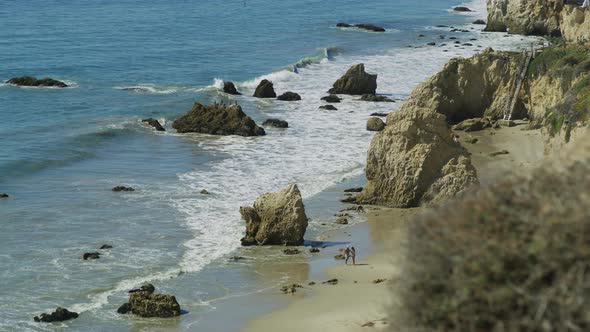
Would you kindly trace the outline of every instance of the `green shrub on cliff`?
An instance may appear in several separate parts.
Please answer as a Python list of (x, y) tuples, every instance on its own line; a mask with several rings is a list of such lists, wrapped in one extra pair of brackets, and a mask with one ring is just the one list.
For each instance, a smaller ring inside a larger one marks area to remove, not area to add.
[(420, 331), (590, 331), (590, 315), (587, 308), (590, 304), (590, 213), (587, 208), (590, 199), (587, 189), (590, 184), (590, 144), (582, 141), (584, 147), (571, 152), (571, 157), (562, 164), (546, 163), (526, 176), (507, 179), (477, 193), (465, 200), (428, 213), (412, 223), (409, 232), (407, 264), (395, 286), (395, 296), (402, 301), (393, 309), (395, 321), (406, 323), (401, 330)]
[[(579, 72), (579, 68), (576, 67), (590, 58), (590, 49), (579, 45), (574, 45), (572, 46), (558, 46), (546, 48), (531, 61), (527, 73), (529, 77), (534, 77), (545, 74), (555, 75), (564, 76), (562, 75), (572, 76), (571, 78), (575, 78), (572, 74), (575, 72)], [(583, 66), (585, 68), (587, 64)]]

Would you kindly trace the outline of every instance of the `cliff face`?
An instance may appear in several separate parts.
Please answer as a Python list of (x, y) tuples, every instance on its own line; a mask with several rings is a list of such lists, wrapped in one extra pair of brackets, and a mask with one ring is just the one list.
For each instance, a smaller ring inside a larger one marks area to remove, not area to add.
[(508, 32), (517, 34), (547, 36), (563, 36), (565, 40), (572, 42), (590, 41), (590, 11), (581, 9), (580, 5), (564, 4), (564, 0), (493, 0), (488, 2), (488, 20), (486, 31)]

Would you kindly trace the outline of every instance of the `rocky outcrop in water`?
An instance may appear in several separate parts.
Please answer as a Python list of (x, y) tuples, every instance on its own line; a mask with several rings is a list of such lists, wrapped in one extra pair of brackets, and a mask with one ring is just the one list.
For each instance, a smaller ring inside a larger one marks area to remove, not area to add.
[(252, 96), (259, 98), (276, 98), (276, 92), (275, 94), (273, 83), (268, 80), (264, 79), (259, 84), (255, 91), (254, 95)]
[(265, 126), (270, 126), (278, 128), (288, 128), (288, 122), (284, 120), (276, 119), (268, 119), (264, 121), (262, 125)]
[(366, 172), (368, 184), (357, 197), (358, 202), (404, 208), (436, 203), (457, 196), (478, 182), (475, 168), (471, 164), (469, 155), (463, 147), (453, 141), (445, 116), (428, 109), (413, 107), (406, 107), (389, 115), (385, 129), (375, 135), (371, 143), (368, 154)]
[(125, 186), (117, 186), (112, 189), (113, 192), (131, 192), (135, 191), (135, 189), (131, 187)]
[(454, 7), (454, 11), (461, 12), (471, 12), (472, 10), (467, 7), (461, 6), (457, 6), (459, 7)]
[(341, 102), (341, 98), (334, 94), (329, 94), (331, 95), (323, 97), (320, 99), (329, 103), (337, 103)]
[(299, 94), (292, 92), (286, 92), (277, 97), (277, 100), (286, 101), (297, 101), (301, 100), (301, 96)]
[(84, 261), (85, 260), (92, 260), (99, 259), (100, 257), (100, 253), (98, 252), (92, 252), (88, 253), (84, 253), (82, 257)]
[(453, 126), (453, 130), (469, 132), (478, 131), (491, 127), (492, 127), (492, 124), (490, 120), (486, 118), (471, 118), (473, 119), (468, 119), (461, 122)]
[(239, 105), (216, 104), (205, 106), (199, 103), (195, 103), (192, 109), (173, 123), (173, 128), (180, 133), (185, 133), (192, 132), (216, 135), (260, 136), (265, 134), (264, 129), (260, 127), (248, 116), (244, 113)]
[(149, 119), (143, 119), (142, 122), (146, 123), (157, 131), (165, 131), (165, 129), (160, 123), (158, 120), (151, 118), (147, 118)]
[(240, 95), (242, 94), (238, 92), (233, 82), (228, 81), (224, 81), (223, 91), (228, 94), (235, 95)]
[(45, 313), (34, 317), (34, 322), (44, 322), (48, 323), (55, 322), (64, 321), (77, 318), (79, 317), (79, 313), (73, 312), (59, 306), (54, 312), (49, 314)]
[(354, 27), (374, 32), (385, 32), (386, 30), (382, 27), (371, 24), (356, 24), (354, 25), (346, 23), (339, 23), (335, 26), (343, 28), (349, 28)]
[(395, 102), (394, 100), (389, 98), (385, 96), (380, 96), (372, 94), (365, 94), (359, 99), (363, 101), (376, 102)]
[(322, 105), (324, 106), (320, 106), (319, 109), (328, 110), (338, 110), (335, 106), (331, 105)]
[(370, 117), (367, 122), (366, 129), (369, 131), (380, 131), (384, 129), (385, 127), (385, 123), (380, 118), (376, 117)]
[(334, 94), (348, 94), (352, 95), (375, 94), (377, 86), (377, 75), (372, 75), (365, 72), (364, 64), (358, 64), (353, 66), (339, 79), (334, 83), (333, 88), (329, 90), (329, 93)]
[(246, 246), (253, 245), (301, 245), (308, 223), (308, 219), (306, 215), (301, 195), (297, 185), (293, 184), (285, 189), (275, 193), (269, 193), (259, 196), (252, 207), (248, 206), (241, 207), (240, 210), (242, 217), (246, 222), (246, 235), (241, 240), (242, 245)]
[(126, 314), (131, 313), (143, 317), (150, 317), (167, 318), (180, 316), (181, 312), (180, 306), (174, 295), (158, 294), (154, 294), (155, 288), (152, 284), (147, 284), (136, 290), (130, 291), (128, 302), (119, 307), (120, 308), (116, 311), (121, 314)]
[(62, 88), (69, 87), (66, 83), (56, 80), (49, 78), (38, 79), (34, 77), (25, 76), (23, 77), (17, 77), (9, 79), (6, 83), (19, 86), (34, 86), (53, 87), (57, 87)]

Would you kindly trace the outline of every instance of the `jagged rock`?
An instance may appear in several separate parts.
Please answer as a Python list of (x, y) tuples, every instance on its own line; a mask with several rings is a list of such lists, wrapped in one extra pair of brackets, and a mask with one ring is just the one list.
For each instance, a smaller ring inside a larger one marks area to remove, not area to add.
[(84, 261), (85, 260), (89, 260), (98, 259), (100, 258), (100, 253), (98, 252), (93, 252), (89, 253), (84, 253), (82, 257)]
[(151, 294), (155, 292), (155, 286), (152, 284), (148, 283), (143, 285), (139, 288), (130, 290), (129, 289), (128, 293), (145, 292)]
[(25, 76), (23, 77), (17, 77), (9, 79), (6, 83), (19, 86), (38, 86), (55, 87), (64, 88), (69, 86), (63, 82), (49, 78), (38, 79), (34, 77)]
[(138, 291), (129, 294), (129, 302), (122, 305), (116, 312), (123, 314), (130, 313), (143, 317), (151, 317), (166, 318), (180, 316), (181, 312), (180, 307), (174, 295), (156, 294), (145, 291)]
[(223, 91), (228, 94), (235, 95), (240, 95), (242, 94), (238, 92), (233, 82), (227, 81), (228, 82), (224, 82)]
[(259, 84), (255, 91), (254, 95), (252, 96), (259, 98), (276, 98), (276, 94), (274, 90), (273, 83), (265, 79), (259, 83)]
[(353, 193), (362, 192), (363, 188), (364, 187), (354, 187), (356, 188), (352, 188), (346, 189), (343, 191), (346, 193)]
[(242, 245), (301, 245), (303, 242), (303, 237), (307, 228), (308, 222), (300, 192), (297, 185), (293, 184), (283, 190), (275, 193), (269, 193), (259, 196), (252, 207), (247, 206), (239, 208), (243, 219), (246, 221), (246, 234), (242, 240)]
[(388, 116), (388, 124), (383, 131), (376, 134), (371, 143), (368, 154), (366, 170), (368, 184), (358, 196), (358, 202), (383, 205), (391, 207), (413, 207), (421, 205), (437, 203), (460, 194), (473, 185), (478, 184), (476, 172), (470, 161), (469, 154), (458, 144), (454, 142), (446, 121), (446, 117), (429, 109), (403, 107)]
[(337, 103), (341, 102), (341, 98), (334, 94), (329, 94), (331, 95), (323, 97), (320, 99), (329, 103)]
[(375, 94), (377, 86), (377, 75), (372, 75), (365, 72), (364, 64), (358, 64), (353, 66), (339, 79), (334, 83), (333, 88), (329, 90), (329, 93), (334, 94), (348, 94), (352, 95)]
[(357, 197), (355, 196), (349, 196), (351, 197), (346, 197), (340, 200), (340, 202), (345, 203), (356, 203), (357, 201)]
[(385, 96), (379, 96), (372, 94), (365, 94), (359, 99), (363, 101), (376, 102), (395, 102), (394, 100), (389, 98)]
[(429, 46), (434, 46), (437, 44), (434, 42), (430, 42), (425, 45)]
[(276, 119), (268, 119), (264, 121), (262, 125), (265, 126), (270, 126), (278, 128), (288, 128), (288, 122), (284, 120)]
[(174, 121), (173, 126), (179, 133), (195, 132), (216, 135), (260, 136), (265, 135), (264, 129), (260, 127), (248, 116), (244, 113), (239, 105), (234, 105), (216, 104), (205, 106), (199, 103), (195, 103), (192, 109), (184, 115)]
[(117, 192), (131, 192), (135, 191), (135, 189), (131, 187), (121, 186), (117, 186), (113, 188), (112, 191)]
[(4, 193), (0, 193), (0, 199), (10, 198), (9, 197), (9, 195)]
[(469, 119), (465, 120), (454, 126), (453, 125), (453, 130), (469, 132), (478, 131), (491, 127), (492, 125), (489, 119), (483, 118), (471, 118), (473, 119)]
[(160, 123), (158, 120), (151, 118), (147, 118), (149, 119), (143, 119), (142, 122), (146, 123), (157, 130), (158, 131), (165, 131), (165, 129)]
[(286, 92), (281, 95), (277, 97), (277, 100), (286, 101), (297, 101), (301, 100), (301, 96), (299, 94), (292, 92)]
[(102, 250), (111, 249), (114, 247), (112, 245), (104, 244), (98, 249)]
[(386, 125), (385, 124), (379, 117), (370, 117), (367, 122), (366, 129), (369, 131), (380, 131), (384, 129)]
[(338, 110), (335, 106), (331, 105), (322, 105), (324, 106), (320, 106), (319, 109), (330, 110)]
[(454, 11), (463, 12), (471, 12), (472, 10), (467, 7), (459, 6), (454, 8)]
[(75, 312), (72, 312), (62, 307), (58, 307), (54, 312), (49, 314), (43, 313), (41, 315), (33, 317), (35, 322), (48, 322), (46, 323), (64, 321), (72, 319), (78, 318), (79, 314)]
[(479, 25), (484, 25), (487, 23), (483, 20), (479, 19), (477, 21), (476, 19), (473, 23), (472, 21), (472, 24)]

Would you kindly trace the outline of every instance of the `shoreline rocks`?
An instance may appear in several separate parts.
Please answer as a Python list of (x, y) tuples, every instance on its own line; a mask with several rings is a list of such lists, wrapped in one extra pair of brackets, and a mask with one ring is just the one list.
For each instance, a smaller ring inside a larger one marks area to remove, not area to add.
[(264, 129), (260, 127), (248, 116), (244, 113), (239, 105), (228, 105), (221, 103), (205, 106), (197, 102), (189, 112), (175, 120), (172, 127), (180, 133), (187, 133), (192, 132), (217, 135), (261, 136), (266, 134)]
[(289, 91), (282, 94), (277, 97), (277, 100), (284, 101), (299, 101), (301, 100), (301, 96), (299, 94), (292, 92)]
[(54, 312), (49, 314), (45, 313), (40, 314), (40, 315), (33, 318), (35, 322), (43, 322), (47, 323), (64, 321), (74, 319), (79, 317), (79, 313), (69, 311), (68, 309), (62, 307), (58, 307)]
[(180, 306), (174, 295), (160, 294), (155, 294), (155, 287), (150, 284), (146, 284), (137, 289), (129, 291), (129, 301), (120, 306), (117, 310), (117, 313), (122, 314), (126, 314), (131, 313), (144, 318), (156, 317), (161, 318), (168, 318), (180, 316), (181, 312)]
[(142, 122), (146, 123), (157, 131), (165, 131), (165, 129), (160, 123), (158, 120), (151, 118), (147, 118), (149, 119), (143, 119)]
[(228, 81), (224, 81), (223, 92), (224, 92), (231, 95), (240, 95), (242, 94), (238, 92), (233, 82)]
[(272, 118), (266, 120), (261, 124), (264, 126), (269, 126), (279, 128), (288, 128), (288, 122), (284, 120), (276, 119)]
[(265, 79), (260, 82), (255, 91), (253, 97), (260, 98), (275, 98), (277, 97), (275, 92), (274, 89), (273, 83), (270, 81)]
[(27, 76), (19, 77), (12, 78), (6, 81), (6, 83), (18, 86), (33, 86), (54, 87), (65, 88), (69, 86), (65, 83), (54, 79), (48, 78), (36, 79), (38, 78)]
[(375, 95), (377, 86), (377, 75), (372, 75), (365, 72), (364, 64), (361, 63), (353, 66), (339, 79), (334, 83), (332, 88), (328, 91), (331, 94), (341, 94), (358, 95), (371, 94)]
[(240, 208), (240, 213), (242, 217), (246, 222), (246, 235), (241, 240), (242, 246), (259, 245), (280, 245), (297, 246), (302, 244), (308, 221), (300, 192), (296, 184), (291, 184), (285, 189), (279, 192), (263, 194), (257, 198), (253, 206), (244, 206)]

